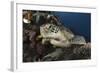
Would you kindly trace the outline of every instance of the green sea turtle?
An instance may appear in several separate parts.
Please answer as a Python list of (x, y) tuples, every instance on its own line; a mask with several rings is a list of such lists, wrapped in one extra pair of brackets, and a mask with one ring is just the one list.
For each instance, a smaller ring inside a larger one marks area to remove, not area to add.
[(77, 37), (67, 28), (62, 25), (58, 25), (47, 23), (49, 24), (45, 24), (41, 26), (40, 27), (40, 34), (39, 39), (41, 36), (42, 40), (42, 44), (44, 44), (48, 41), (53, 45), (57, 47), (68, 47), (72, 44), (86, 44), (84, 37), (80, 36), (77, 36)]

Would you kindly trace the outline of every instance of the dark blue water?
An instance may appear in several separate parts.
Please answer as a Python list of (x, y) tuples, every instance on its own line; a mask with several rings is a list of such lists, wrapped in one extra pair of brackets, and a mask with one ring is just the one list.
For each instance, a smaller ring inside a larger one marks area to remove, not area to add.
[(77, 35), (81, 35), (84, 36), (87, 42), (91, 42), (91, 14), (89, 13), (83, 13), (69, 12), (54, 12), (54, 15), (58, 17), (59, 20), (63, 25), (72, 30), (73, 33)]

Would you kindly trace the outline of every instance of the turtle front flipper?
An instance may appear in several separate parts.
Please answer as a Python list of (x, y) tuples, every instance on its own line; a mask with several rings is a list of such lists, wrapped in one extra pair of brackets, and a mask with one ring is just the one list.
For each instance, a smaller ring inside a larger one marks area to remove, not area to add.
[(69, 47), (71, 45), (69, 41), (67, 40), (64, 41), (52, 39), (51, 41), (50, 39), (50, 43), (55, 46), (58, 47)]

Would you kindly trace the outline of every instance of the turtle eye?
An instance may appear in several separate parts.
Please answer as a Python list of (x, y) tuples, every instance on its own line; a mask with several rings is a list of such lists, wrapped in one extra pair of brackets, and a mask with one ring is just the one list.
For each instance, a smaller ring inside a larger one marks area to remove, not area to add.
[(49, 26), (50, 29), (52, 26)]

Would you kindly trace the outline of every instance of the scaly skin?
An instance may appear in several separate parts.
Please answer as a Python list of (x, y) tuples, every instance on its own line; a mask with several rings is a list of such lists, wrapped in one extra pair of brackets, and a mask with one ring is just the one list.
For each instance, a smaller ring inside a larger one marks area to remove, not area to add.
[(39, 37), (42, 37), (42, 41), (43, 45), (46, 41), (48, 41), (53, 45), (59, 47), (66, 47), (70, 46), (70, 41), (68, 41), (74, 37), (74, 35), (73, 34), (68, 31), (67, 31), (64, 29), (61, 30), (60, 28), (62, 27), (59, 27), (53, 24), (45, 24), (47, 25), (42, 25), (40, 28), (40, 32), (41, 36)]

